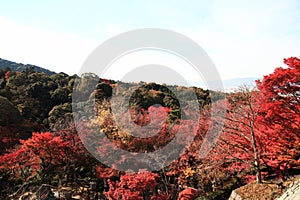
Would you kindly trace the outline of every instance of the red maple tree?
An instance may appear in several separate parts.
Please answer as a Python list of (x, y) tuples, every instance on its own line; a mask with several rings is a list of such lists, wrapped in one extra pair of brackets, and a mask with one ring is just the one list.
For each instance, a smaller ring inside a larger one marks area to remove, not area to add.
[(283, 61), (287, 66), (287, 68), (278, 67), (273, 73), (266, 76), (260, 81), (257, 81), (257, 86), (263, 97), (261, 116), (260, 121), (265, 126), (266, 140), (266, 163), (274, 169), (284, 178), (284, 173), (288, 171), (292, 168), (298, 167), (300, 164), (300, 59), (295, 57), (291, 57)]

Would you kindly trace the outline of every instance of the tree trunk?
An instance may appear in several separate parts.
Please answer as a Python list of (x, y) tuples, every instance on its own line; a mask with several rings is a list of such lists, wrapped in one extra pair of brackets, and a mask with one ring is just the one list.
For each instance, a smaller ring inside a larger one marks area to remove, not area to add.
[(262, 184), (262, 178), (260, 166), (260, 162), (258, 152), (256, 140), (254, 132), (253, 127), (251, 127), (251, 130), (252, 144), (254, 152), (254, 165), (256, 172), (256, 182), (260, 184), (261, 182)]
[(262, 177), (261, 172), (260, 165), (259, 161), (255, 161), (256, 163), (256, 182), (260, 184), (261, 182), (262, 184)]

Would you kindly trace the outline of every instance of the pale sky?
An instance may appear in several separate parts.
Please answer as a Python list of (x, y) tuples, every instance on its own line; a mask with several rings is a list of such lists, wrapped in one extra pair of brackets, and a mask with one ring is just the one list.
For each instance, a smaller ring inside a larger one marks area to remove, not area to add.
[[(96, 47), (106, 40), (125, 31), (141, 28), (158, 28), (169, 29), (185, 35), (199, 44), (207, 53), (216, 65), (222, 79), (249, 77), (261, 77), (270, 73), (278, 66), (283, 66), (283, 58), (300, 55), (300, 1), (294, 0), (282, 0), (250, 1), (246, 0), (206, 1), (199, 0), (181, 1), (177, 0), (169, 1), (156, 0), (152, 1), (133, 0), (129, 1), (100, 1), (96, 0), (90, 1), (61, 0), (43, 1), (36, 0), (20, 1), (15, 0), (7, 1), (0, 1), (0, 58), (26, 64), (34, 64), (56, 72), (64, 72), (71, 75), (77, 73), (88, 56)], [(191, 81), (194, 81), (191, 73)]]

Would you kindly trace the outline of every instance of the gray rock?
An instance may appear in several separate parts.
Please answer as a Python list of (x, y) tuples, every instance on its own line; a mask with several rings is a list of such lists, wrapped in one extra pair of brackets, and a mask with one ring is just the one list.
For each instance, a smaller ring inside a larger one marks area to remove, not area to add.
[(290, 185), (285, 193), (275, 200), (300, 200), (300, 181), (296, 181), (294, 182)]
[(235, 191), (237, 190), (233, 190), (229, 198), (229, 200), (243, 200), (241, 196)]

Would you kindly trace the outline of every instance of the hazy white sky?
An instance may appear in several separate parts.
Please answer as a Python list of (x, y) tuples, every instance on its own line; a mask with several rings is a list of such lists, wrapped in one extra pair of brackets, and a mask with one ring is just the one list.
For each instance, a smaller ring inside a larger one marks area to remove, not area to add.
[(246, 0), (208, 1), (197, 0), (183, 1), (164, 1), (160, 0), (150, 1), (100, 1), (96, 0), (88, 1), (63, 0), (41, 1), (35, 0), (22, 1), (12, 0), (10, 1), (0, 1), (0, 58), (6, 59), (26, 64), (34, 64), (58, 72), (62, 71), (69, 74), (77, 73), (87, 56), (99, 45), (106, 40), (122, 32), (140, 28), (160, 28), (169, 29), (183, 34), (197, 42), (208, 54), (215, 64), (222, 78), (226, 79), (240, 77), (259, 77), (271, 73), (275, 67), (283, 66), (282, 59), (287, 57), (300, 55), (300, 1), (294, 0), (282, 0), (250, 1)]

